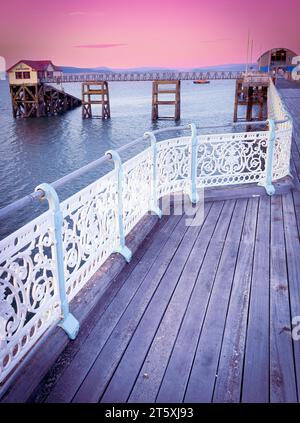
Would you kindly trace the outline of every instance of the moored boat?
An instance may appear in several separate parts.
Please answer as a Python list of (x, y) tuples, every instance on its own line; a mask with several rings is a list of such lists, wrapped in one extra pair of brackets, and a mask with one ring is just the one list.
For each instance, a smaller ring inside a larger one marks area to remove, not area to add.
[(208, 80), (196, 80), (192, 82), (195, 84), (207, 84), (211, 82)]

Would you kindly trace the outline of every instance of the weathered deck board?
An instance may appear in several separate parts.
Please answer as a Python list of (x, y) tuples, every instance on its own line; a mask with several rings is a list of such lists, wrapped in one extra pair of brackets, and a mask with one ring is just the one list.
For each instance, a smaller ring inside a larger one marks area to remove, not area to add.
[(213, 288), (212, 295), (208, 307), (204, 323), (199, 341), (184, 400), (186, 402), (210, 402), (212, 399), (219, 357), (226, 318), (234, 273), (247, 205), (247, 200), (240, 200), (233, 213), (232, 219), (225, 243)]
[[(286, 254), (288, 277), (288, 281), (290, 301), (291, 317), (300, 316), (300, 252), (299, 231), (297, 225), (297, 220), (295, 216), (294, 205), (294, 201), (295, 196), (299, 205), (300, 197), (300, 192), (296, 192), (293, 194), (286, 195), (282, 197), (283, 203), (284, 227)], [(298, 398), (300, 398), (300, 341), (293, 341), (294, 359), (296, 371), (296, 375), (298, 394)]]
[[(248, 311), (251, 285), (257, 218), (258, 204), (257, 199), (253, 199), (248, 205), (240, 244), (228, 311), (222, 344), (222, 348), (218, 366), (217, 375), (213, 399), (214, 402), (239, 402), (241, 393), (245, 344), (248, 315)], [(266, 282), (261, 278), (261, 283)]]
[(235, 201), (227, 201), (224, 206), (219, 220), (217, 224), (206, 254), (205, 259), (197, 278), (195, 287), (189, 304), (173, 350), (158, 394), (156, 400), (158, 402), (182, 402), (184, 397), (200, 334), (207, 308), (220, 259), (223, 249), (229, 225), (231, 221), (235, 203)]
[[(201, 230), (194, 245), (189, 257), (181, 274), (179, 281), (164, 315), (148, 353), (145, 358), (143, 357), (144, 364), (136, 378), (135, 385), (129, 397), (129, 402), (155, 402), (156, 396), (160, 385), (181, 324), (193, 291), (196, 279), (206, 254), (207, 249), (219, 218), (223, 205), (222, 201), (214, 203), (210, 213)], [(161, 283), (168, 283), (168, 278), (164, 278)], [(119, 380), (122, 380), (122, 371), (119, 374)], [(106, 395), (103, 399), (107, 399)], [(112, 400), (115, 398), (107, 398)]]
[(297, 397), (294, 362), (291, 333), (291, 320), (289, 304), (289, 291), (285, 247), (283, 220), (282, 200), (281, 196), (276, 196), (271, 199), (271, 231), (270, 270), (270, 402), (297, 402)]
[(269, 402), (269, 302), (269, 265), (270, 243), (270, 198), (265, 197), (260, 200), (258, 211), (257, 231), (256, 234), (252, 278), (249, 312), (245, 353), (242, 399), (243, 402), (254, 403), (262, 403)]

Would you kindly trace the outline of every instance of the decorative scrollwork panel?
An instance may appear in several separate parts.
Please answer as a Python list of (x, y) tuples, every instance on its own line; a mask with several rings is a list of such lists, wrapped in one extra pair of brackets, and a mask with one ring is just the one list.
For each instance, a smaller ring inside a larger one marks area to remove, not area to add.
[(266, 162), (266, 153), (269, 134), (266, 132), (258, 132), (256, 133), (223, 134), (208, 136), (200, 136), (198, 139), (198, 166), (197, 170), (198, 180), (198, 186), (211, 187), (216, 186), (238, 184), (244, 183), (257, 182), (264, 178)]
[(151, 209), (151, 196), (152, 174), (152, 152), (150, 148), (147, 149), (124, 164), (123, 169), (124, 180), (123, 187), (123, 208), (124, 230), (126, 236), (144, 215)]
[(117, 191), (116, 172), (112, 171), (97, 181), (63, 202), (61, 206), (64, 218), (63, 225), (63, 235), (64, 255), (65, 273), (67, 292), (70, 301), (115, 249), (117, 242)]
[(158, 143), (157, 163), (158, 173), (158, 197), (162, 197), (164, 195), (181, 190), (186, 191), (190, 183), (191, 166), (190, 162), (191, 148), (191, 141), (190, 137), (184, 137), (180, 138), (175, 138)]
[(59, 320), (60, 312), (58, 305), (57, 275), (54, 260), (54, 250), (53, 215), (49, 210), (0, 242), (0, 368), (0, 381), (5, 377), (52, 323)]

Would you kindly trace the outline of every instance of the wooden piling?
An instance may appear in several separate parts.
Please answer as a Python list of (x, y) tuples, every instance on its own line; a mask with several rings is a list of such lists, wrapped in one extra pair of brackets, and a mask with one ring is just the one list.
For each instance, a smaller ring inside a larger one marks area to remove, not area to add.
[[(234, 114), (233, 118), (234, 122), (246, 120), (246, 121), (257, 120), (263, 120), (267, 117), (266, 113), (267, 93), (268, 88), (268, 84), (259, 82), (260, 83), (254, 82), (250, 83), (242, 79), (238, 79), (236, 82), (235, 96), (234, 107)], [(246, 114), (245, 118), (238, 116), (238, 112), (239, 106), (246, 106)], [(254, 106), (258, 106), (258, 112), (256, 116), (253, 116), (254, 112)]]
[[(180, 119), (180, 80), (172, 81), (153, 81), (152, 88), (152, 120), (154, 121), (158, 119), (173, 119), (176, 121)], [(161, 105), (174, 105), (175, 107), (174, 116), (160, 116), (158, 108)], [(161, 97), (162, 94), (170, 94), (175, 96), (174, 100), (162, 100)], [(159, 87), (162, 85), (170, 85), (175, 87), (171, 89), (170, 88), (164, 89)]]
[(23, 84), (21, 85), (10, 85), (10, 92), (12, 101), (13, 117), (18, 118), (41, 117), (49, 115), (57, 115), (81, 105), (81, 100), (73, 96), (46, 84)]
[[(82, 117), (85, 118), (99, 117), (103, 119), (110, 118), (110, 105), (108, 84), (107, 81), (98, 81), (96, 82), (92, 81), (82, 82)], [(101, 115), (93, 115), (92, 105), (101, 105)]]

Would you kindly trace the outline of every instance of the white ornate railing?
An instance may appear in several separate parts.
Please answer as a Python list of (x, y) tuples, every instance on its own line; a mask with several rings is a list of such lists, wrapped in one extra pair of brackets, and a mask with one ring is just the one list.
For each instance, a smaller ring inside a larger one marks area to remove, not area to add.
[(290, 157), (292, 137), (292, 128), (293, 130), (292, 118), (286, 110), (279, 94), (274, 85), (274, 84), (271, 78), (268, 90), (268, 118), (278, 123), (275, 126), (276, 132), (276, 136), (273, 171), (273, 179), (276, 180), (290, 174)]
[[(0, 381), (4, 380), (47, 329), (58, 323), (63, 327), (71, 338), (75, 337), (79, 327), (75, 318), (69, 313), (68, 304), (83, 287), (95, 272), (113, 252), (120, 252), (129, 262), (131, 254), (125, 244), (125, 237), (150, 209), (160, 215), (158, 199), (173, 192), (185, 191), (193, 202), (197, 201), (197, 188), (249, 183), (259, 183), (265, 186), (269, 194), (274, 193), (272, 181), (289, 175), (292, 123), (271, 80), (268, 101), (269, 119), (269, 130), (253, 132), (203, 135), (197, 136), (195, 125), (190, 125), (191, 136), (168, 139), (157, 143), (154, 133), (144, 134), (151, 142), (151, 146), (122, 165), (119, 155), (115, 152), (107, 152), (114, 161), (115, 169), (60, 204), (53, 188), (46, 184), (39, 186), (49, 203), (49, 210), (0, 242)], [(282, 121), (275, 125), (272, 121)]]

